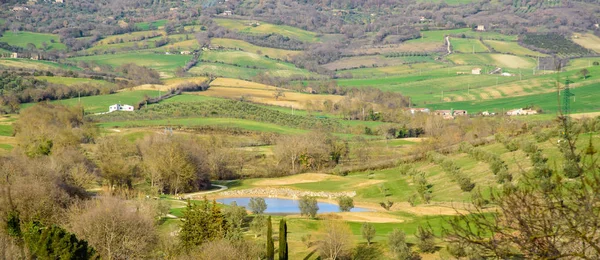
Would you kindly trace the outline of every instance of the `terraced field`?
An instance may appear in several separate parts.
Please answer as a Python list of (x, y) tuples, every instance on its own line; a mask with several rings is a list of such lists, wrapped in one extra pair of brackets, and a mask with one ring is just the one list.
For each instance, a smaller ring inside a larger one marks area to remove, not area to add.
[(535, 66), (536, 62), (533, 58), (516, 56), (512, 55), (502, 54), (450, 54), (447, 58), (456, 64), (461, 65), (479, 65), (496, 66), (504, 68), (531, 68)]
[(267, 34), (274, 33), (289, 37), (298, 40), (306, 42), (319, 42), (320, 40), (316, 35), (316, 33), (312, 32), (289, 26), (281, 25), (275, 25), (267, 23), (260, 21), (242, 20), (224, 19), (214, 19), (219, 25), (242, 33), (257, 34)]
[(39, 70), (48, 70), (50, 71), (60, 69), (78, 71), (82, 70), (77, 67), (61, 64), (53, 62), (36, 60), (22, 59), (17, 59), (5, 58), (0, 60), (0, 66), (15, 68), (21, 68)]
[[(55, 101), (51, 101), (51, 103), (58, 103), (73, 106), (80, 104), (82, 104), (84, 108), (86, 113), (94, 113), (107, 112), (109, 106), (114, 104), (121, 103), (119, 104), (137, 105), (146, 96), (156, 96), (158, 95), (157, 91), (145, 90), (141, 90), (137, 91), (126, 91), (108, 95), (95, 96), (81, 97), (80, 99), (76, 98)], [(21, 105), (24, 108), (34, 105), (33, 103), (29, 103)]]
[(182, 67), (192, 58), (188, 55), (169, 55), (148, 53), (130, 52), (131, 53), (87, 56), (72, 58), (69, 60), (76, 61), (86, 61), (88, 62), (93, 61), (99, 64), (108, 65), (116, 67), (126, 64), (131, 63), (141, 66), (146, 66), (157, 70), (163, 74), (161, 75), (168, 77), (173, 76), (175, 69), (179, 67)]
[[(246, 79), (250, 79), (260, 73), (265, 73), (269, 75), (280, 77), (289, 77), (295, 75), (308, 76), (313, 74), (306, 70), (300, 69), (291, 64), (271, 59), (252, 53), (237, 51), (211, 51), (202, 53), (201, 61), (188, 72), (197, 75), (211, 75), (234, 78)], [(204, 60), (209, 62), (201, 62)]]
[(230, 39), (220, 38), (212, 38), (211, 41), (211, 45), (216, 46), (220, 46), (226, 48), (238, 48), (246, 52), (254, 53), (267, 56), (271, 58), (286, 60), (301, 53), (301, 51), (296, 51), (280, 49), (270, 48), (258, 46), (249, 43), (241, 40)]
[(38, 76), (35, 78), (42, 80), (49, 81), (47, 82), (58, 84), (62, 84), (68, 86), (76, 84), (80, 84), (85, 83), (89, 84), (108, 85), (112, 85), (112, 83), (102, 80), (98, 80), (86, 78), (77, 78), (65, 77), (51, 76), (53, 77), (45, 76)]
[(580, 45), (597, 53), (600, 53), (600, 37), (596, 36), (595, 35), (591, 33), (587, 33), (583, 34), (575, 33), (570, 39), (579, 45)]

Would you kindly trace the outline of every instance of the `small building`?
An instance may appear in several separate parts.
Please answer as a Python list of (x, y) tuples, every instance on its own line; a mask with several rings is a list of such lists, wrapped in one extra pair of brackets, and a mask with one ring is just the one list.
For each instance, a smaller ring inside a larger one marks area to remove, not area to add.
[(477, 25), (476, 30), (477, 31), (485, 31), (485, 26), (483, 25)]
[(409, 112), (414, 115), (414, 114), (419, 113), (430, 113), (430, 109), (426, 108), (411, 108), (407, 110), (411, 111)]
[(120, 111), (134, 111), (134, 107), (129, 105), (114, 104), (114, 105), (109, 106), (109, 112)]
[(594, 25), (595, 28), (600, 28), (600, 24), (597, 23), (595, 24)]
[(427, 19), (423, 16), (421, 16), (419, 20), (421, 21), (419, 22), (425, 22)]
[(483, 116), (492, 116), (496, 115), (496, 113), (487, 111), (484, 111), (480, 114)]
[(501, 76), (509, 77), (514, 76), (510, 73), (505, 72), (501, 73)]
[(435, 113), (436, 115), (447, 116), (465, 116), (468, 114), (466, 110), (436, 110)]
[(23, 11), (27, 11), (29, 10), (28, 7), (16, 6), (12, 8), (12, 11), (15, 12)]
[(64, 3), (64, 0), (55, 0), (56, 3)]
[(539, 113), (536, 110), (519, 108), (520, 109), (515, 109), (507, 111), (506, 114), (510, 116), (527, 115), (534, 115)]
[(476, 75), (480, 75), (482, 70), (481, 68), (473, 68), (471, 74)]
[(176, 11), (180, 8), (176, 7), (172, 7), (171, 9), (170, 7), (170, 11)]
[(224, 11), (222, 15), (225, 16), (229, 16), (233, 15), (233, 12), (228, 10), (229, 11)]
[(191, 51), (181, 51), (180, 53), (183, 55), (190, 55), (191, 53)]
[(10, 57), (15, 59), (19, 57), (19, 54), (15, 52), (14, 52), (10, 55), (12, 56)]

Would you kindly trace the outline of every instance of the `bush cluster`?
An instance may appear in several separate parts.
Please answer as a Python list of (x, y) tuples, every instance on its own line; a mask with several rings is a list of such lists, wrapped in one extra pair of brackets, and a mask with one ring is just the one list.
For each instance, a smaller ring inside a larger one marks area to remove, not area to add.
[(500, 156), (496, 154), (474, 146), (466, 142), (462, 142), (459, 147), (459, 151), (469, 154), (474, 160), (485, 162), (489, 164), (490, 169), (497, 179), (497, 182), (500, 183), (508, 182), (512, 181), (512, 175), (508, 171), (508, 167), (504, 161), (502, 160)]

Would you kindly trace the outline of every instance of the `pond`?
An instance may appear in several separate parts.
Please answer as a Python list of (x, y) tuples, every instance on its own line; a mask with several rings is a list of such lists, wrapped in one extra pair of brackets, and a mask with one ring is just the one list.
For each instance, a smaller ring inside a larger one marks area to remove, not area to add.
[[(287, 213), (296, 214), (300, 213), (299, 206), (299, 201), (292, 199), (270, 198), (263, 198), (268, 206), (264, 213)], [(216, 199), (217, 202), (229, 205), (235, 201), (238, 206), (242, 206), (249, 209), (248, 205), (250, 201), (250, 197), (243, 197), (239, 198), (232, 198)], [(322, 202), (318, 202), (318, 206), (319, 208), (318, 213), (327, 213), (340, 212), (338, 205), (330, 203)], [(356, 208), (356, 207), (351, 210), (351, 212), (363, 212), (372, 211), (364, 208)]]

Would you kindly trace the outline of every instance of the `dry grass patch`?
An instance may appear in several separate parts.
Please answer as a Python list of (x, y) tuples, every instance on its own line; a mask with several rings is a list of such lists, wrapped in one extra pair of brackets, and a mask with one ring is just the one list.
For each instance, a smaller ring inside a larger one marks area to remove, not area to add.
[(181, 84), (186, 83), (190, 83), (199, 84), (206, 81), (208, 79), (205, 77), (192, 77), (188, 78), (177, 78), (167, 79), (163, 80), (163, 84), (145, 84), (134, 87), (130, 89), (123, 89), (119, 91), (142, 90), (150, 90), (163, 91), (167, 91), (176, 87)]
[(397, 52), (432, 52), (440, 50), (444, 48), (444, 45), (441, 41), (440, 43), (434, 42), (416, 43), (418, 42), (409, 42), (401, 44), (395, 44), (371, 46), (366, 46), (356, 49), (352, 51), (353, 54), (362, 55), (369, 55), (390, 53)]
[(583, 34), (575, 33), (573, 35), (571, 39), (577, 44), (581, 45), (585, 48), (595, 51), (596, 53), (600, 53), (600, 37), (595, 36), (595, 35), (588, 33)]
[(276, 186), (289, 185), (303, 183), (308, 183), (324, 181), (329, 180), (339, 180), (343, 179), (343, 177), (326, 174), (314, 173), (306, 173), (304, 174), (299, 174), (285, 177), (268, 179), (263, 180), (253, 183), (253, 185), (258, 186)]
[(373, 65), (382, 66), (390, 66), (399, 65), (403, 64), (403, 60), (396, 58), (386, 58), (382, 56), (376, 55), (371, 56), (360, 56), (345, 58), (338, 60), (334, 62), (323, 65), (326, 68), (330, 70), (339, 70), (344, 69), (357, 68), (362, 66), (367, 67), (373, 67)]
[(354, 222), (361, 222), (382, 223), (401, 223), (406, 220), (401, 219), (396, 216), (386, 213), (380, 212), (344, 212), (342, 213), (334, 213), (320, 214), (319, 217), (325, 219), (331, 219), (347, 221)]
[(576, 119), (589, 118), (594, 118), (600, 116), (600, 112), (588, 112), (590, 113), (586, 113), (572, 114), (570, 115), (571, 117)]
[(259, 83), (252, 82), (238, 79), (226, 78), (218, 78), (214, 80), (213, 80), (210, 85), (212, 86), (233, 87), (245, 88), (264, 89), (274, 90), (278, 88), (271, 86)]
[(416, 215), (421, 216), (452, 215), (456, 215), (459, 213), (467, 213), (464, 210), (455, 208), (454, 205), (448, 205), (441, 203), (434, 205), (433, 204), (427, 205), (420, 205), (413, 207), (407, 202), (398, 202), (393, 205), (392, 210), (397, 211), (401, 211), (410, 213)]

